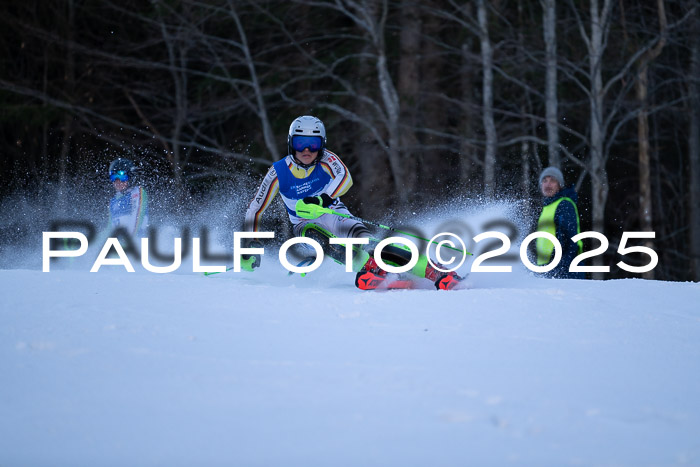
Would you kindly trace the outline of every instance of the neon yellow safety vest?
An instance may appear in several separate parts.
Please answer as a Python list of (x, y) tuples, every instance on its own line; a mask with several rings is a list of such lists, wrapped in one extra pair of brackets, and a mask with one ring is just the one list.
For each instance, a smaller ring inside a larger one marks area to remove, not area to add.
[[(577, 233), (580, 233), (580, 226), (578, 210), (575, 202), (571, 199), (567, 197), (563, 197), (544, 207), (538, 221), (537, 231), (550, 233), (556, 237), (556, 226), (554, 220), (557, 207), (561, 202), (565, 200), (571, 203), (574, 207), (576, 215), (577, 229)], [(540, 237), (536, 238), (537, 261), (538, 265), (545, 265), (550, 262), (554, 248), (554, 244), (547, 239)], [(579, 255), (583, 250), (583, 244), (581, 240), (577, 241)]]

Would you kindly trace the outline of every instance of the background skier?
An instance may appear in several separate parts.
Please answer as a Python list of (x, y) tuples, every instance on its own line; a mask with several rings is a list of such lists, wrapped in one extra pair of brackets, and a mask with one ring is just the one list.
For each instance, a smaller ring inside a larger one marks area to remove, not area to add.
[(135, 183), (137, 168), (133, 161), (123, 158), (118, 158), (109, 165), (109, 177), (115, 190), (115, 194), (111, 199), (109, 205), (109, 220), (108, 229), (112, 232), (118, 229), (122, 229), (134, 239), (138, 237), (145, 237), (148, 226), (148, 199), (145, 189)]

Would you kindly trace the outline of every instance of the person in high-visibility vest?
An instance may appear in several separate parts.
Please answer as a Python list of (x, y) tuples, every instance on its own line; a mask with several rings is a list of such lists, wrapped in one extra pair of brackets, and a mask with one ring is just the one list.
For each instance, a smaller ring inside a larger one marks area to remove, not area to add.
[[(546, 167), (539, 176), (539, 187), (543, 197), (543, 206), (538, 220), (537, 231), (550, 233), (556, 237), (562, 247), (562, 256), (558, 266), (543, 275), (547, 277), (585, 279), (585, 272), (569, 272), (572, 260), (584, 250), (582, 241), (574, 242), (570, 239), (580, 232), (580, 226), (579, 215), (577, 206), (578, 196), (573, 186), (565, 187), (564, 177), (561, 171), (555, 167)], [(541, 266), (548, 264), (554, 257), (554, 243), (539, 236), (536, 241), (537, 264)]]

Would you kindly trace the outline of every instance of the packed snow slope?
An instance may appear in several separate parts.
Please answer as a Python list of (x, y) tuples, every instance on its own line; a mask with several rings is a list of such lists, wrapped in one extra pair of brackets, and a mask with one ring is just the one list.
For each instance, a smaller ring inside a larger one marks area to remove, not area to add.
[(226, 273), (208, 277), (191, 273), (156, 274), (108, 266), (93, 274), (83, 270), (0, 270), (0, 465), (155, 465), (446, 466), (469, 465), (700, 465), (700, 284), (637, 280), (583, 281), (538, 279), (518, 268), (513, 273), (470, 274), (467, 289), (446, 292), (427, 289), (362, 293), (353, 286), (353, 276), (331, 262), (305, 277), (289, 276), (270, 260), (254, 273)]
[[(90, 274), (96, 250), (74, 260), (56, 259), (49, 272), (42, 272), (41, 231), (48, 230), (55, 209), (6, 209), (3, 215), (14, 216), (12, 242), (0, 248), (0, 466), (175, 466), (179, 465), (306, 466), (620, 465), (627, 466), (700, 465), (700, 284), (633, 280), (585, 281), (537, 279), (519, 262), (518, 243), (528, 231), (525, 212), (517, 203), (487, 203), (462, 213), (409, 218), (417, 234), (428, 237), (445, 230), (461, 236), (475, 255), (500, 247), (499, 241), (470, 241), (478, 233), (500, 229), (513, 241), (508, 255), (497, 258), (514, 266), (510, 273), (470, 273), (463, 290), (437, 291), (428, 283), (415, 290), (363, 292), (353, 286), (354, 275), (331, 261), (304, 277), (288, 276), (271, 251), (264, 255), (261, 268), (252, 273), (195, 274), (189, 257), (175, 273), (147, 273), (136, 261), (134, 274), (119, 266), (105, 266)], [(190, 227), (199, 233), (198, 223), (212, 228), (213, 254), (230, 252), (233, 207), (217, 205), (201, 211)], [(166, 249), (186, 219), (162, 217), (157, 248)], [(471, 256), (459, 271), (468, 274), (474, 261)]]

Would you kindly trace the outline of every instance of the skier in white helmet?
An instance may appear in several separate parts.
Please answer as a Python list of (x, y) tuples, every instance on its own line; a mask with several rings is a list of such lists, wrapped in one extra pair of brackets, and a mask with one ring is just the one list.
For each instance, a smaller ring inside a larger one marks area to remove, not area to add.
[[(328, 243), (329, 235), (343, 238), (372, 237), (367, 227), (360, 221), (327, 213), (313, 219), (301, 217), (296, 211), (298, 203), (322, 206), (343, 214), (351, 215), (345, 205), (340, 201), (340, 197), (348, 191), (353, 182), (347, 167), (336, 154), (326, 148), (326, 130), (321, 120), (313, 116), (300, 116), (294, 120), (290, 126), (287, 139), (288, 155), (272, 165), (265, 176), (246, 213), (244, 228), (248, 231), (258, 231), (261, 216), (277, 194), (281, 196), (292, 224), (294, 235), (313, 238), (319, 242), (330, 256), (342, 263), (345, 259), (345, 247)], [(371, 253), (356, 248), (352, 266), (357, 273), (355, 284), (362, 289), (373, 289), (383, 282), (387, 273), (379, 268)], [(453, 273), (445, 274), (433, 269), (423, 257), (412, 273), (420, 277), (425, 277), (435, 282), (437, 288), (452, 288), (460, 278)], [(399, 247), (391, 245), (383, 249), (382, 258), (387, 262), (400, 265), (407, 264), (411, 253)], [(260, 255), (242, 256), (241, 266), (251, 271), (260, 265)], [(259, 242), (253, 241), (248, 246), (260, 246)]]
[[(295, 119), (290, 126), (288, 137), (288, 155), (272, 165), (260, 186), (246, 213), (245, 226), (247, 231), (258, 231), (260, 218), (278, 192), (281, 196), (294, 229), (294, 236), (301, 236), (304, 227), (311, 221), (297, 216), (295, 206), (298, 200), (308, 198), (307, 202), (333, 208), (337, 211), (350, 214), (339, 198), (352, 186), (353, 181), (347, 168), (338, 156), (326, 148), (326, 130), (320, 119), (310, 116), (302, 116)], [(340, 237), (354, 237), (369, 236), (369, 230), (360, 222), (332, 215), (323, 215), (313, 222)]]

